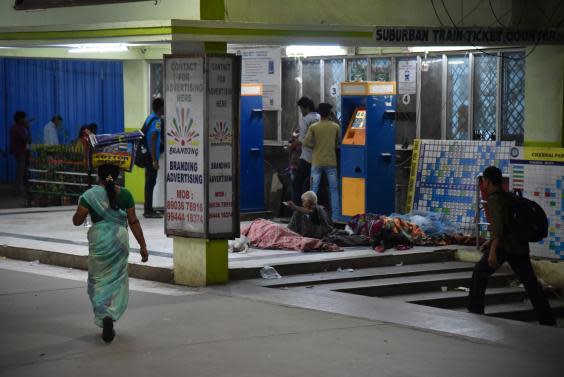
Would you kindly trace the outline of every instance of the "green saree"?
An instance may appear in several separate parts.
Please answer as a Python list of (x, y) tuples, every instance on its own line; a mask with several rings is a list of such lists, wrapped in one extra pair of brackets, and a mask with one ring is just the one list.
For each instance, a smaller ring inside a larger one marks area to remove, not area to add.
[(102, 186), (95, 186), (84, 193), (82, 197), (97, 214), (101, 216), (104, 220), (94, 223), (88, 232), (89, 251), (88, 266), (88, 292), (92, 305), (95, 317), (96, 326), (103, 327), (103, 319), (108, 316), (115, 321), (119, 319), (126, 310), (128, 302), (128, 275), (127, 270), (129, 250), (129, 242), (126, 212), (120, 209), (116, 210), (110, 208), (106, 192)]

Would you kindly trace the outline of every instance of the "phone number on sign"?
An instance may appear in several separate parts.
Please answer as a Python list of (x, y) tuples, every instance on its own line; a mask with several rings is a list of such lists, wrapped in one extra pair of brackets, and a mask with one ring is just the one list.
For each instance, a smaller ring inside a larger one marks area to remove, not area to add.
[(166, 209), (169, 210), (182, 210), (187, 209), (188, 211), (201, 213), (204, 209), (204, 207), (202, 203), (187, 202), (170, 200), (166, 202)]
[(185, 215), (184, 213), (180, 212), (174, 212), (170, 211), (166, 213), (166, 217), (167, 221), (185, 222), (186, 221), (190, 223), (196, 224), (205, 222), (204, 221), (204, 216), (200, 214), (192, 214), (190, 213)]

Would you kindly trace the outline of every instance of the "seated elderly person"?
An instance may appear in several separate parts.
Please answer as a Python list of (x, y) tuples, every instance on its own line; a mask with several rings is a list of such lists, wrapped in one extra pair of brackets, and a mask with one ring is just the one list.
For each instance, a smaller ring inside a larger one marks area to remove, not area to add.
[(332, 232), (333, 228), (326, 212), (324, 208), (317, 204), (317, 195), (312, 191), (307, 191), (301, 196), (303, 207), (298, 206), (291, 201), (287, 203), (287, 206), (294, 211), (288, 227), (291, 230), (305, 237), (321, 239), (323, 238)]

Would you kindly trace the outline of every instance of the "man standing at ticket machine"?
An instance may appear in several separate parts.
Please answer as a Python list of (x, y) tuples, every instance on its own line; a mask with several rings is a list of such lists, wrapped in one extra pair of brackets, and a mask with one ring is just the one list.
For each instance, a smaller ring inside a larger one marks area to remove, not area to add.
[[(312, 149), (302, 145), (301, 153), (293, 178), (292, 186), (293, 190), (292, 201), (298, 205), (301, 203), (301, 197), (303, 193), (309, 190), (309, 186), (311, 171), (312, 153)], [(290, 147), (290, 149), (294, 149), (298, 147), (302, 144), (310, 126), (320, 120), (320, 116), (315, 110), (315, 103), (309, 98), (304, 96), (299, 99), (297, 103), (302, 115), (299, 124), (299, 134)]]
[(312, 180), (312, 191), (317, 194), (319, 190), (321, 179), (323, 172), (327, 177), (331, 200), (331, 216), (334, 222), (340, 215), (340, 210), (338, 188), (339, 182), (337, 168), (337, 157), (336, 153), (340, 142), (340, 128), (338, 124), (330, 120), (332, 105), (327, 103), (320, 103), (318, 110), (321, 117), (320, 121), (312, 125), (309, 129), (303, 143), (304, 147), (312, 148), (312, 166), (311, 170)]

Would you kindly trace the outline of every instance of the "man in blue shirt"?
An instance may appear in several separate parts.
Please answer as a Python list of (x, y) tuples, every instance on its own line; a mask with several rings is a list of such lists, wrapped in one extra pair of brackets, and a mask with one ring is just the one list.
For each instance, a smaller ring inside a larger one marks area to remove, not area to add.
[(159, 166), (159, 164), (161, 137), (162, 117), (164, 113), (164, 102), (162, 98), (155, 98), (152, 103), (152, 112), (146, 119), (144, 128), (147, 128), (146, 136), (144, 139), (145, 145), (149, 152), (151, 157), (152, 163), (145, 168), (145, 195), (144, 212), (143, 216), (146, 218), (161, 218), (163, 216), (153, 210), (153, 195), (154, 187), (156, 183)]

